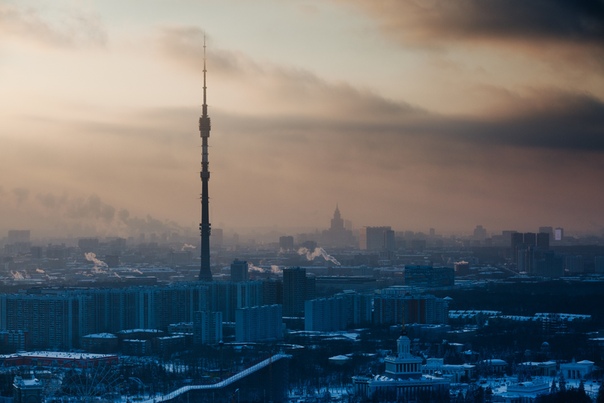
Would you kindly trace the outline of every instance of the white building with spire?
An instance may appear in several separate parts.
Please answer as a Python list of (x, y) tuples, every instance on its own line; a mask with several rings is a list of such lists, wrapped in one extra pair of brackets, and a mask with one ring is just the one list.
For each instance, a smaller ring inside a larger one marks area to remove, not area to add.
[(353, 376), (353, 383), (355, 395), (365, 398), (376, 398), (380, 401), (392, 400), (397, 401), (413, 401), (423, 398), (427, 398), (438, 401), (440, 399), (447, 400), (449, 395), (449, 381), (441, 377), (422, 374), (422, 367), (423, 359), (412, 354), (410, 350), (411, 343), (404, 329), (397, 341), (397, 353), (385, 357), (385, 371), (383, 375), (367, 376)]

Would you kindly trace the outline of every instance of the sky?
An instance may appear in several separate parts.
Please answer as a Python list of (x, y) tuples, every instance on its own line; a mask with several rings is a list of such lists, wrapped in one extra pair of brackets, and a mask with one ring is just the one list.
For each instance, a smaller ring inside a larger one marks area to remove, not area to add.
[(239, 231), (260, 227), (283, 231), (327, 229), (336, 205), (354, 227), (388, 225), (397, 230), (470, 233), (480, 223), (493, 235), (502, 230), (537, 231), (539, 226), (562, 227), (569, 231), (603, 234), (604, 219), (604, 0), (404, 0), (293, 0), (145, 0), (0, 0), (0, 237), (10, 229), (30, 229), (33, 236), (121, 236), (189, 230), (195, 235), (200, 218), (200, 183), (201, 142), (198, 129), (203, 87), (204, 35), (206, 40), (207, 96), (212, 126), (210, 140), (210, 219), (213, 227)]

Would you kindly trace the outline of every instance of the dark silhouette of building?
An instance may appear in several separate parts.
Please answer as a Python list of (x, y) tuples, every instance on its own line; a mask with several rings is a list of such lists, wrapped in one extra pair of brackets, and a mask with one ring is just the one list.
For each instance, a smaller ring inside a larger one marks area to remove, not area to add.
[(396, 249), (395, 234), (390, 226), (384, 226), (382, 227), (363, 227), (360, 232), (359, 242), (359, 246), (361, 250), (382, 251), (393, 251)]
[(281, 236), (279, 239), (279, 245), (280, 249), (282, 249), (286, 251), (289, 250), (293, 250), (294, 248), (294, 237), (292, 236)]
[[(519, 272), (525, 272), (531, 274), (545, 274), (543, 267), (545, 257), (544, 253), (549, 250), (549, 233), (545, 232), (538, 233), (514, 233), (510, 236), (512, 240), (511, 244), (513, 261), (517, 264), (517, 268)], [(551, 264), (553, 258), (552, 256), (548, 256), (546, 260)], [(539, 268), (536, 267), (537, 261), (540, 261)], [(552, 269), (552, 273), (559, 271), (556, 269)]]
[(241, 282), (248, 281), (249, 277), (248, 272), (248, 265), (247, 261), (240, 261), (236, 258), (231, 265), (231, 281), (236, 282)]
[(485, 228), (481, 225), (477, 225), (473, 232), (473, 240), (478, 243), (481, 244), (484, 242), (487, 237), (487, 232)]
[(300, 317), (304, 316), (304, 304), (306, 300), (314, 298), (316, 285), (314, 277), (307, 277), (306, 273), (306, 269), (298, 267), (291, 268), (287, 268), (283, 270), (283, 316), (288, 317)]
[(208, 185), (210, 174), (208, 164), (208, 141), (210, 134), (211, 124), (207, 109), (206, 94), (207, 87), (206, 82), (205, 38), (204, 39), (204, 57), (203, 80), (203, 96), (202, 115), (199, 119), (199, 124), (200, 136), (202, 139), (202, 158), (200, 175), (202, 184), (201, 201), (201, 221), (200, 225), (201, 243), (201, 259), (199, 280), (204, 281), (212, 281), (212, 276), (210, 264), (210, 239), (211, 227), (209, 219), (209, 202)]
[(322, 243), (327, 246), (334, 247), (348, 247), (354, 245), (355, 241), (352, 231), (345, 228), (344, 221), (341, 216), (338, 205), (336, 205), (333, 218), (331, 220), (331, 224), (328, 230), (323, 231), (322, 238)]
[(550, 239), (550, 234), (548, 233), (543, 233), (541, 232), (536, 235), (536, 245), (538, 249), (543, 250), (547, 250), (549, 249)]

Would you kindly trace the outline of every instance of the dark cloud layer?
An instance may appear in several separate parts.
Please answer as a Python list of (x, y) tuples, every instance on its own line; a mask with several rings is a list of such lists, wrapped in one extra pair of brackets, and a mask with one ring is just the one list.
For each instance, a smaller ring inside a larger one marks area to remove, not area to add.
[[(509, 189), (515, 183), (507, 176), (513, 172), (534, 184), (541, 180), (537, 178), (545, 167), (552, 169), (564, 163), (566, 171), (590, 177), (599, 176), (604, 145), (604, 102), (590, 94), (550, 89), (533, 90), (522, 96), (506, 90), (505, 106), (495, 110), (464, 116), (439, 115), (401, 101), (395, 101), (344, 83), (332, 83), (321, 79), (309, 71), (279, 68), (264, 64), (260, 67), (251, 59), (221, 51), (220, 60), (234, 61), (213, 66), (231, 80), (262, 82), (257, 92), (267, 97), (274, 97), (285, 111), (260, 113), (253, 116), (238, 115), (225, 111), (214, 111), (213, 116), (220, 131), (228, 138), (230, 133), (242, 134), (238, 145), (248, 147), (250, 154), (262, 153), (265, 165), (275, 172), (286, 170), (290, 178), (297, 178), (296, 170), (305, 171), (309, 165), (315, 173), (323, 171), (325, 176), (334, 176), (334, 183), (347, 182), (347, 175), (365, 175), (376, 178), (396, 180), (397, 174), (412, 175), (415, 170), (424, 172), (431, 177), (424, 179), (425, 183), (442, 188), (461, 186), (471, 195), (477, 191), (463, 183), (465, 176), (481, 174), (485, 179), (480, 192), (489, 200), (505, 196), (492, 188), (496, 182), (506, 182)], [(197, 49), (203, 38), (197, 30), (174, 30), (162, 37), (161, 48), (166, 55), (185, 66), (197, 68), (203, 61)], [(253, 169), (264, 175), (271, 175), (270, 169), (263, 169), (259, 163)], [(337, 172), (341, 172), (339, 182), (335, 177)], [(465, 2), (470, 8), (475, 2)]]
[[(388, 137), (402, 148), (413, 138), (421, 138), (426, 141), (455, 143), (459, 142), (480, 147), (503, 146), (521, 148), (552, 149), (574, 153), (579, 152), (604, 153), (604, 103), (596, 98), (582, 94), (553, 92), (549, 93), (540, 92), (532, 98), (522, 100), (522, 108), (516, 107), (499, 115), (487, 116), (442, 116), (419, 110), (413, 114), (397, 112), (408, 109), (403, 105), (397, 109), (390, 106), (383, 108), (383, 100), (376, 99), (372, 108), (355, 107), (357, 114), (352, 116), (342, 113), (327, 117), (301, 118), (297, 116), (277, 116), (249, 117), (225, 116), (224, 128), (242, 127), (269, 135), (273, 133), (280, 133), (283, 141), (289, 141), (288, 133), (327, 131), (333, 135), (342, 135), (353, 141), (348, 143), (346, 147), (366, 146), (375, 141), (385, 141)], [(357, 94), (359, 104), (364, 105), (372, 100)], [(373, 110), (381, 110), (380, 120), (372, 119)], [(356, 102), (349, 97), (346, 102)]]
[(414, 127), (419, 131), (436, 131), (458, 139), (459, 140), (487, 146), (506, 146), (524, 148), (554, 149), (573, 153), (578, 152), (604, 153), (604, 103), (598, 99), (584, 94), (552, 92), (540, 92), (531, 99), (521, 102), (522, 108), (515, 107), (502, 116), (479, 116), (472, 118), (443, 118), (428, 122), (424, 126)]
[(467, 0), (459, 1), (437, 0), (398, 1), (379, 0), (370, 2), (360, 1), (356, 2), (379, 19), (383, 29), (404, 41), (447, 41), (453, 39), (485, 39), (512, 38), (522, 41), (569, 41), (581, 44), (587, 42), (597, 46), (604, 46), (604, 3), (600, 0), (545, 0), (523, 1), (493, 0)]

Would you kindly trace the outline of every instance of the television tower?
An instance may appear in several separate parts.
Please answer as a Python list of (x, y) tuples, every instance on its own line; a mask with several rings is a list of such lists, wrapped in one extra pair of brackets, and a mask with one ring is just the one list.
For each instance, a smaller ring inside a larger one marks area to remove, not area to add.
[(206, 92), (206, 53), (205, 35), (204, 38), (204, 55), (203, 78), (203, 96), (202, 115), (199, 119), (199, 124), (200, 136), (202, 140), (202, 153), (201, 170), (200, 175), (202, 184), (201, 199), (201, 222), (199, 227), (201, 236), (201, 259), (199, 281), (212, 281), (212, 275), (210, 265), (210, 240), (211, 226), (209, 220), (209, 202), (208, 185), (210, 174), (208, 167), (208, 142), (211, 127), (210, 118), (207, 113)]

